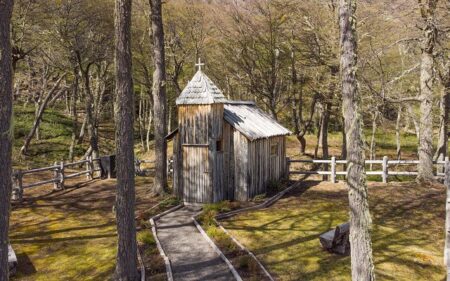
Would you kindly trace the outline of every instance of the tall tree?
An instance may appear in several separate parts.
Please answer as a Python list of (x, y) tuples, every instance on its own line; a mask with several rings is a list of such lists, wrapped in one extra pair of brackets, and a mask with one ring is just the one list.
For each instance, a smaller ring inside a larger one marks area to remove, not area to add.
[(151, 33), (153, 41), (154, 63), (153, 84), (152, 95), (153, 95), (155, 139), (155, 168), (154, 191), (158, 194), (166, 191), (167, 183), (167, 144), (165, 138), (167, 134), (167, 115), (166, 78), (165, 61), (164, 36), (162, 14), (162, 5), (161, 0), (149, 0), (151, 9), (150, 21), (151, 27)]
[(137, 262), (136, 228), (134, 215), (135, 199), (134, 164), (134, 134), (133, 130), (134, 112), (133, 84), (132, 75), (131, 34), (131, 12), (132, 0), (116, 0), (115, 9), (115, 59), (116, 97), (115, 112), (116, 134), (117, 189), (116, 200), (116, 215), (118, 238), (118, 246), (116, 270), (116, 279), (122, 281), (133, 281), (138, 279)]
[(439, 0), (418, 0), (419, 4), (420, 12), (423, 22), (423, 29), (422, 50), (420, 72), (420, 112), (419, 135), (419, 147), (418, 152), (419, 156), (418, 177), (418, 181), (433, 181), (433, 138), (433, 99), (434, 61), (434, 50), (436, 46), (437, 28), (436, 30), (435, 15), (436, 5)]
[(11, 175), (12, 163), (11, 159), (12, 155), (12, 141), (13, 137), (12, 116), (13, 79), (11, 40), (10, 35), (11, 20), (13, 5), (13, 0), (0, 0), (0, 168), (0, 260), (0, 280), (8, 280), (9, 275), (8, 260), (8, 236), (9, 222), (10, 202), (12, 186)]
[(365, 160), (363, 142), (363, 135), (361, 124), (360, 99), (358, 91), (358, 86), (356, 74), (357, 68), (357, 49), (356, 16), (355, 14), (357, 5), (356, 0), (340, 0), (339, 20), (340, 26), (341, 61), (340, 59), (343, 102), (343, 113), (345, 121), (345, 126), (347, 149), (347, 159), (348, 163), (347, 172), (347, 186), (349, 194), (350, 216), (350, 234), (351, 256), (352, 280), (365, 281), (370, 281), (375, 280), (374, 266), (372, 256), (371, 237), (369, 232), (371, 221), (370, 217), (364, 164)]

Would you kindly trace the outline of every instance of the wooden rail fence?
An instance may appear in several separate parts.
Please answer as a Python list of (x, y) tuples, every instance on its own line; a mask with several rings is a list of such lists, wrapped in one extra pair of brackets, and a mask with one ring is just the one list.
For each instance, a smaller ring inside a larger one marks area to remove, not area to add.
[[(337, 175), (347, 176), (347, 171), (337, 171), (336, 168), (338, 164), (344, 165), (348, 164), (348, 160), (337, 160), (334, 156), (329, 159), (290, 159), (288, 156), (287, 161), (287, 169), (289, 174), (308, 175), (315, 175), (313, 174), (330, 176), (330, 181), (335, 184)], [(419, 172), (413, 171), (400, 171), (390, 170), (389, 167), (393, 165), (397, 166), (400, 165), (415, 165), (419, 164), (419, 160), (389, 160), (387, 156), (384, 156), (382, 160), (366, 160), (365, 164), (381, 164), (381, 170), (366, 170), (366, 175), (377, 175), (381, 176), (383, 183), (387, 183), (389, 176), (417, 176)], [(291, 163), (320, 164), (326, 164), (330, 166), (330, 170), (313, 170), (295, 171), (291, 170)], [(444, 170), (444, 166), (449, 162), (449, 158), (447, 156), (444, 161), (434, 161), (433, 163), (442, 167), (442, 171)], [(436, 176), (443, 177), (446, 173), (437, 171)]]
[[(142, 169), (141, 164), (154, 164), (155, 162), (154, 160), (150, 160), (140, 159), (136, 158), (135, 163), (135, 167), (136, 175), (143, 175), (145, 174), (145, 170)], [(168, 160), (167, 158), (167, 171), (168, 175), (172, 176), (173, 172), (173, 158), (169, 158)]]
[[(94, 177), (94, 173), (102, 169), (94, 169), (94, 161), (99, 161), (99, 158), (93, 159), (90, 157), (86, 158), (88, 159), (70, 163), (64, 163), (64, 161), (59, 162), (55, 162), (53, 166), (46, 167), (27, 170), (15, 170), (13, 173), (13, 179), (14, 185), (12, 195), (12, 200), (22, 200), (24, 190), (35, 187), (48, 184), (53, 183), (54, 190), (61, 190), (65, 188), (65, 180), (81, 176), (85, 174), (88, 180), (92, 180)], [(48, 171), (53, 171), (53, 177), (49, 179), (37, 182), (26, 184), (24, 184), (23, 178), (28, 175), (41, 173)], [(76, 166), (80, 166), (85, 164), (85, 171), (67, 174), (66, 168)]]

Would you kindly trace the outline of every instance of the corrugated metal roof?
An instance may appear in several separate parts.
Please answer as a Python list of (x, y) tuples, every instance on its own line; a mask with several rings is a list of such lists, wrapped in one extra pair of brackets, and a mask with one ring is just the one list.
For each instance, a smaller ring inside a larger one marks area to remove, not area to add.
[(289, 135), (291, 132), (277, 122), (277, 121), (254, 105), (238, 103), (229, 103), (224, 105), (224, 119), (232, 126), (251, 140), (254, 140), (263, 138), (267, 138), (275, 136)]
[(192, 79), (187, 85), (177, 99), (176, 102), (177, 105), (188, 104), (206, 104), (223, 103), (227, 102), (227, 100), (219, 88), (199, 69)]

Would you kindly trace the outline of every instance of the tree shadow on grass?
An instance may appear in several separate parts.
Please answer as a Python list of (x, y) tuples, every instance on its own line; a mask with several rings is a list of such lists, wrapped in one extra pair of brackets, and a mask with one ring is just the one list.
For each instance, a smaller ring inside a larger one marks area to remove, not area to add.
[(28, 276), (36, 273), (37, 271), (29, 257), (26, 253), (21, 253), (17, 255), (18, 264), (17, 267), (17, 275), (20, 276)]
[[(318, 239), (320, 233), (334, 227), (338, 220), (348, 219), (348, 195), (345, 189), (336, 190), (323, 188), (313, 189), (309, 188), (306, 193), (291, 194), (268, 209), (232, 219), (227, 226), (230, 230), (244, 231), (248, 241), (251, 241), (252, 249), (258, 256), (271, 261), (268, 265), (271, 270), (275, 270), (285, 278), (296, 280), (326, 280), (332, 276), (341, 276), (336, 280), (350, 280), (350, 258), (338, 256), (321, 251)], [(418, 186), (413, 183), (405, 185), (392, 184), (369, 188), (369, 198), (373, 223), (372, 233), (373, 251), (378, 278), (384, 280), (441, 280), (445, 272), (441, 259), (442, 237), (445, 214), (445, 190), (438, 186)], [(311, 262), (315, 265), (305, 270), (300, 264)], [(308, 183), (312, 187), (316, 183)], [(312, 242), (317, 239), (317, 243)]]

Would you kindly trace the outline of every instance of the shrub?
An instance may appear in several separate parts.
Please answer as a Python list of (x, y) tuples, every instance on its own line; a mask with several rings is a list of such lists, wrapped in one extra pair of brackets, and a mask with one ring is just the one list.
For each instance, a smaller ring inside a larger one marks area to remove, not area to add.
[(260, 194), (255, 196), (252, 201), (256, 202), (260, 202), (265, 200), (266, 196), (265, 192), (264, 194)]
[(137, 238), (138, 242), (142, 243), (143, 244), (151, 246), (156, 244), (156, 242), (151, 232), (149, 231), (142, 231), (138, 233)]
[(161, 204), (159, 206), (160, 209), (168, 208), (169, 207), (173, 207), (179, 204), (181, 202), (175, 197), (170, 197), (161, 202)]
[(228, 201), (221, 201), (221, 202), (210, 204), (206, 204), (203, 206), (203, 210), (201, 214), (200, 214), (198, 218), (202, 225), (206, 227), (212, 226), (216, 226), (215, 225), (214, 219), (217, 214), (221, 212), (226, 212), (231, 210), (231, 203)]
[(237, 250), (237, 246), (236, 245), (229, 236), (228, 236), (219, 228), (215, 226), (209, 226), (206, 230), (207, 235), (213, 239), (216, 243), (219, 248), (225, 253), (229, 253), (233, 252)]

